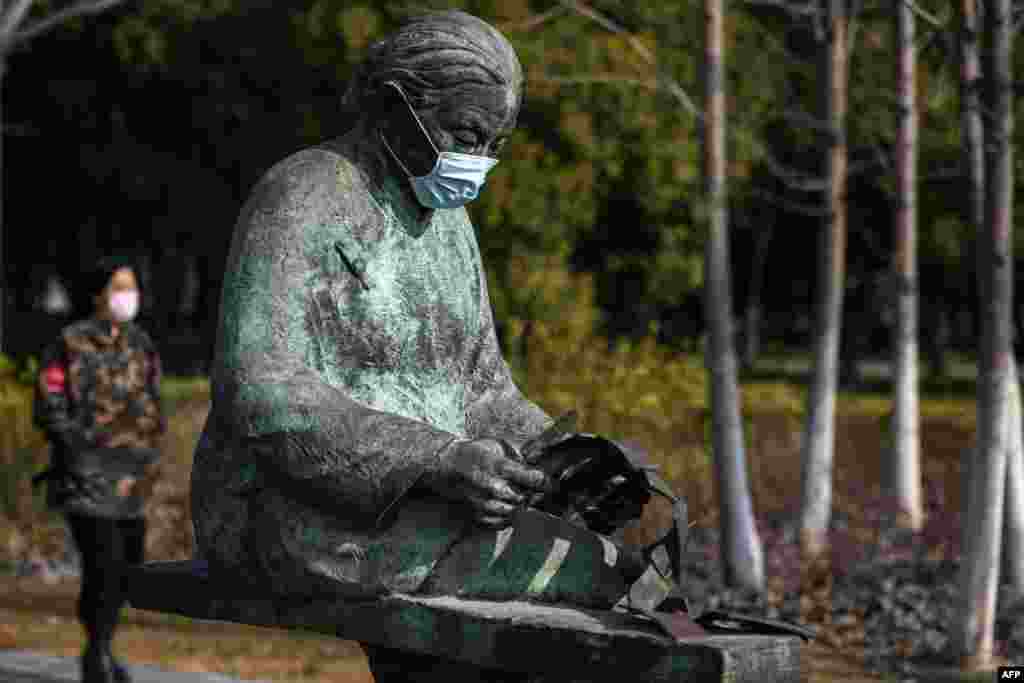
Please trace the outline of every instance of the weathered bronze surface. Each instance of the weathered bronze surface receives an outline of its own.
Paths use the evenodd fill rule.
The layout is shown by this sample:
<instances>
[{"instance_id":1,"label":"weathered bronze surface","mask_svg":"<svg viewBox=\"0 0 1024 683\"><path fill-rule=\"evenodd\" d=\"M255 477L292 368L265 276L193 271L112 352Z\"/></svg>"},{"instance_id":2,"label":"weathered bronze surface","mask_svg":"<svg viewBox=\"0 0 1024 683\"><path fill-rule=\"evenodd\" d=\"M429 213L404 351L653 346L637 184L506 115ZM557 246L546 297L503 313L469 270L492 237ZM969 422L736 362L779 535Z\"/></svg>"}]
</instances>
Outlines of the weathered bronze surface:
<instances>
[{"instance_id":1,"label":"weathered bronze surface","mask_svg":"<svg viewBox=\"0 0 1024 683\"><path fill-rule=\"evenodd\" d=\"M604 458L581 453L599 440L573 437L554 461L545 447L575 430L552 420L519 392L499 349L478 244L463 204L475 196L519 115L523 72L510 45L496 30L470 15L453 12L424 15L372 46L346 101L359 120L345 136L290 156L267 172L240 213L227 266L212 379L213 405L194 460L192 502L200 562L138 569L131 581L134 606L207 618L322 630L365 643L377 681L494 680L606 680L609 672L625 680L797 680L799 648L795 638L720 637L680 643L662 636L652 609L673 587L642 555L598 534L635 515L649 496L644 468L608 444ZM677 635L691 622L681 609L666 616ZM626 596L646 617L609 610ZM679 537L686 529L685 506L680 502ZM548 499L548 513L529 504Z\"/></svg>"},{"instance_id":2,"label":"weathered bronze surface","mask_svg":"<svg viewBox=\"0 0 1024 683\"><path fill-rule=\"evenodd\" d=\"M620 548L589 530L524 506L529 486L544 487L545 473L528 467L513 451L552 422L548 416L519 392L499 349L478 245L465 208L429 210L418 201L402 168L430 169L440 153L495 157L517 118L522 88L522 71L510 44L489 25L469 15L456 12L424 15L374 46L353 84L349 103L362 114L348 135L285 158L263 177L240 213L227 266L213 373L213 406L195 455L192 500L198 550L213 569L292 597L329 594L353 597L424 591L488 598L522 598L609 607L626 593L637 570L619 571ZM489 451L486 438L503 441L506 450Z\"/></svg>"},{"instance_id":3,"label":"weathered bronze surface","mask_svg":"<svg viewBox=\"0 0 1024 683\"><path fill-rule=\"evenodd\" d=\"M193 618L238 622L273 627L302 628L401 651L405 662L430 661L439 654L445 655L431 667L436 676L395 675L394 680L433 680L449 682L512 681L576 683L584 681L635 681L639 683L796 683L801 680L802 640L794 635L715 635L674 641L651 623L615 611L572 608L515 601L498 603L454 598L392 595L366 601L299 601L245 593L236 586L217 582L199 562L157 563L135 569L129 574L128 589L133 607L181 614Z\"/></svg>"}]
</instances>

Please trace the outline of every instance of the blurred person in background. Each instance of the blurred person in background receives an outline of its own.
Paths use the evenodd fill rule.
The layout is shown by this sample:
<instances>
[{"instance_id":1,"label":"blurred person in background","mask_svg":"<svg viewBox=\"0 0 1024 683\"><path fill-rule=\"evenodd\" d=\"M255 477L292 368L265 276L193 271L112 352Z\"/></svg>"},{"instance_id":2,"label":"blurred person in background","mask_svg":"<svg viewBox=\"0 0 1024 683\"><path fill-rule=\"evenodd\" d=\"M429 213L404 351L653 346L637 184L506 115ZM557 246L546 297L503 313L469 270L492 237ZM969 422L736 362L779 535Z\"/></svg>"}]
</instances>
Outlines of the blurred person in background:
<instances>
[{"instance_id":1,"label":"blurred person in background","mask_svg":"<svg viewBox=\"0 0 1024 683\"><path fill-rule=\"evenodd\" d=\"M124 599L122 584L126 567L143 560L145 531L142 488L148 469L158 458L158 440L166 429L160 403L161 360L149 335L132 322L138 312L140 295L136 271L130 259L123 256L108 256L91 265L71 289L76 298L92 314L64 328L56 341L43 352L35 391L34 421L45 433L51 445L51 466L33 481L48 483L47 502L64 513L81 556L82 584L77 612L88 636L81 660L83 683L124 683L131 678L111 653L111 643Z\"/></svg>"}]
</instances>

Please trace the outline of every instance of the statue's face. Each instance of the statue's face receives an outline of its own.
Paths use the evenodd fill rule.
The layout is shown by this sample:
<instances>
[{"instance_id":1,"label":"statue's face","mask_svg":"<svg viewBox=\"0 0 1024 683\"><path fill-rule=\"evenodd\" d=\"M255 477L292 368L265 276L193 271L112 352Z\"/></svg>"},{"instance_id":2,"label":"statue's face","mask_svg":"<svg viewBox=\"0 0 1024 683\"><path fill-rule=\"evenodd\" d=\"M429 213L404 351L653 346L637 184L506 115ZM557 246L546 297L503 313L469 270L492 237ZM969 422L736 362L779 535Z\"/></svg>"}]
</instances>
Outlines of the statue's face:
<instances>
[{"instance_id":1,"label":"statue's face","mask_svg":"<svg viewBox=\"0 0 1024 683\"><path fill-rule=\"evenodd\" d=\"M506 140L515 127L519 106L519 98L513 89L499 86L472 85L460 88L458 93L445 99L436 107L416 112L416 117L412 117L400 96L387 99L386 136L413 176L426 175L433 169L437 160L437 152L453 152L499 158ZM429 138L429 142L423 137L424 130Z\"/></svg>"}]
</instances>

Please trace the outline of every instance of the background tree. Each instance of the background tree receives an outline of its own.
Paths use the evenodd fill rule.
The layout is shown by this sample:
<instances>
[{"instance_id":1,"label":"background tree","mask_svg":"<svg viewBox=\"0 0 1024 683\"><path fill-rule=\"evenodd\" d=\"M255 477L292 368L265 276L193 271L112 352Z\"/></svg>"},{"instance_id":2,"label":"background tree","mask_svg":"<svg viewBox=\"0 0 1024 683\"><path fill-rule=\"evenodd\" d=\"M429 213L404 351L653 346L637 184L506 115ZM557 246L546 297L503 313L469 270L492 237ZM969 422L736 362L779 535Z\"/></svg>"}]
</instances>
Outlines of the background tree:
<instances>
[{"instance_id":1,"label":"background tree","mask_svg":"<svg viewBox=\"0 0 1024 683\"><path fill-rule=\"evenodd\" d=\"M967 179L966 209L967 223L972 226L980 245L985 216L985 169L984 124L980 108L981 70L979 50L978 12L975 0L961 0L958 4L958 41L961 129L964 174ZM1001 556L1001 581L1016 595L1024 594L1024 471L1019 376L1016 361L1012 361L1010 384L1010 414L1008 418L1007 457ZM965 454L963 466L966 491L971 479L971 467L977 456L973 451Z\"/></svg>"},{"instance_id":2,"label":"background tree","mask_svg":"<svg viewBox=\"0 0 1024 683\"><path fill-rule=\"evenodd\" d=\"M967 182L963 205L964 222L969 229L963 241L977 246L963 255L974 254L973 263L968 263L968 269L973 271L975 276L975 294L980 297L982 278L983 252L976 247L983 243L983 227L985 219L985 192L986 178L984 140L984 127L980 103L982 80L980 52L980 30L978 18L978 0L957 0L958 31L957 54L959 66L959 100L961 168ZM944 354L939 360L940 366L945 364Z\"/></svg>"},{"instance_id":3,"label":"background tree","mask_svg":"<svg viewBox=\"0 0 1024 683\"><path fill-rule=\"evenodd\" d=\"M727 125L724 87L723 0L704 0L705 24L705 54L704 77L705 95L704 132L705 198L708 216L708 233L704 284L709 332L706 360L712 414L713 458L719 500L721 537L723 541L723 570L727 584L762 591L765 583L763 552L755 524L750 497L737 376L737 362L734 343L730 278L725 131Z\"/></svg>"},{"instance_id":4,"label":"background tree","mask_svg":"<svg viewBox=\"0 0 1024 683\"><path fill-rule=\"evenodd\" d=\"M895 243L893 264L896 301L895 322L893 329L893 415L891 423L892 452L887 459L888 492L896 499L901 525L920 531L923 521L920 473L918 374L917 258L916 254L918 121L915 32L915 15L907 2L900 0L893 4L895 47L897 63L898 132L896 146L896 194Z\"/></svg>"},{"instance_id":5,"label":"background tree","mask_svg":"<svg viewBox=\"0 0 1024 683\"><path fill-rule=\"evenodd\" d=\"M412 11L464 8L502 27L515 45L528 75L524 109L508 156L489 178L488 191L469 207L481 238L498 324L562 321L575 304L569 291L549 287L541 294L525 283L582 271L594 274L599 328L616 338L643 337L657 323L659 341L691 352L704 331L703 275L706 232L702 213L699 132L690 93L697 93L701 58L691 38L703 30L702 4L679 0L651 3L594 0L583 4L621 27L619 33L560 4L517 0L298 0L287 4L228 0L154 0L84 22L68 22L11 54L5 86L6 160L20 172L6 175L5 219L14 238L7 261L18 324L5 330L4 349L23 356L35 353L47 335L35 335L32 283L47 281L47 263L71 286L80 258L111 248L138 249L151 265L144 323L155 331L171 372L190 372L210 351L230 227L252 184L269 166L293 151L343 133L349 119L337 106L349 74L369 44ZM730 180L732 291L740 302L758 293L767 352L798 351L811 342L820 214L822 123L814 113L820 84L815 60L819 2L737 3L723 23L730 58L723 71L732 107L727 140ZM851 296L870 302L870 281L891 261L892 210L888 187L894 174L881 171L894 149L891 3L868 3L858 16L857 49L849 51L850 151L848 278ZM920 179L929 200L918 207L922 343L948 338L953 350L974 354L974 268L963 268L967 225L957 214L962 192L958 177ZM922 94L921 167L933 176L958 160L956 79L947 74L942 40L923 32L919 57ZM842 329L863 328L865 338L840 350L876 357L889 353L891 338L875 312L857 316L865 304L850 298ZM190 315L174 315L190 255L197 258L200 303ZM758 252L764 275L762 287L751 277ZM62 159L39 172L38 158ZM53 186L61 187L66 201L52 202Z\"/></svg>"},{"instance_id":6,"label":"background tree","mask_svg":"<svg viewBox=\"0 0 1024 683\"><path fill-rule=\"evenodd\" d=\"M820 258L818 262L817 327L803 448L801 527L801 552L807 562L814 563L825 559L831 502L835 404L845 269L847 156L846 125L848 70L848 24L844 0L821 0L826 24L822 64L821 87L829 129L829 145L826 152L826 214L821 227Z\"/></svg>"},{"instance_id":7,"label":"background tree","mask_svg":"<svg viewBox=\"0 0 1024 683\"><path fill-rule=\"evenodd\" d=\"M992 669L993 635L999 577L1010 409L1010 382L1014 379L1011 340L1013 279L1012 272L1013 168L1012 139L1012 21L1010 0L987 1L983 18L986 54L986 98L991 117L985 131L986 155L985 221L978 237L980 306L982 314L982 336L979 353L977 445L975 459L968 470L969 476L962 537L963 559L960 576L961 620L957 625L954 641L961 655L961 667L970 670Z\"/></svg>"}]
</instances>

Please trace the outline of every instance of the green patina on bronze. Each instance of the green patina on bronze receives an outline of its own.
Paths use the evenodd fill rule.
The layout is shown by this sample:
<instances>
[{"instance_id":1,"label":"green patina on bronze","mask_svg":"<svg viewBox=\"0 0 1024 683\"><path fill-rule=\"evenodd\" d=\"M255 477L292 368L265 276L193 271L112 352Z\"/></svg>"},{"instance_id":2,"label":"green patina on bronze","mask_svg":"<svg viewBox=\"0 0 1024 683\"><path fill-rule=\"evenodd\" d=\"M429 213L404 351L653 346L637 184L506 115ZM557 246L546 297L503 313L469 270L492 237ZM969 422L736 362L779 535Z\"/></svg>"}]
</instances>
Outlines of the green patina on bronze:
<instances>
[{"instance_id":1,"label":"green patina on bronze","mask_svg":"<svg viewBox=\"0 0 1024 683\"><path fill-rule=\"evenodd\" d=\"M525 595L529 585L543 565L554 539L534 538L531 543L520 543L504 552L492 563L494 544L490 544L490 554L487 553L487 544L481 544L482 551L480 558L481 570L465 575L461 593L467 595L484 595L494 599L511 599ZM514 535L509 544L515 543Z\"/></svg>"},{"instance_id":2,"label":"green patina on bronze","mask_svg":"<svg viewBox=\"0 0 1024 683\"><path fill-rule=\"evenodd\" d=\"M387 122L392 110L374 111L379 80L402 79L412 99L435 99L439 106L422 110L423 124L451 152L449 132L469 109L490 122L489 140L506 135L517 117L522 71L506 39L478 19L457 13L440 15L395 44L414 65L394 68L396 56L372 47L370 65L354 79L361 117L349 134L285 158L265 174L240 212L226 269L212 374L212 408L193 461L192 500L197 545L212 574L241 577L290 601L333 594L348 599L419 591L488 599L524 599L609 607L629 589L615 568L604 562L601 541L589 530L530 508L517 511L509 543L497 553L495 532L479 528L467 503L445 499L430 485L441 457L458 440L500 439L516 447L543 431L552 420L518 391L499 348L476 236L464 208L425 210L381 142L383 126L401 140L402 131ZM427 649L483 634L482 630L421 616L401 626ZM435 73L430 61L455 50L469 55L438 79L405 78L417 64ZM442 643L436 629L448 629Z\"/></svg>"}]
</instances>

